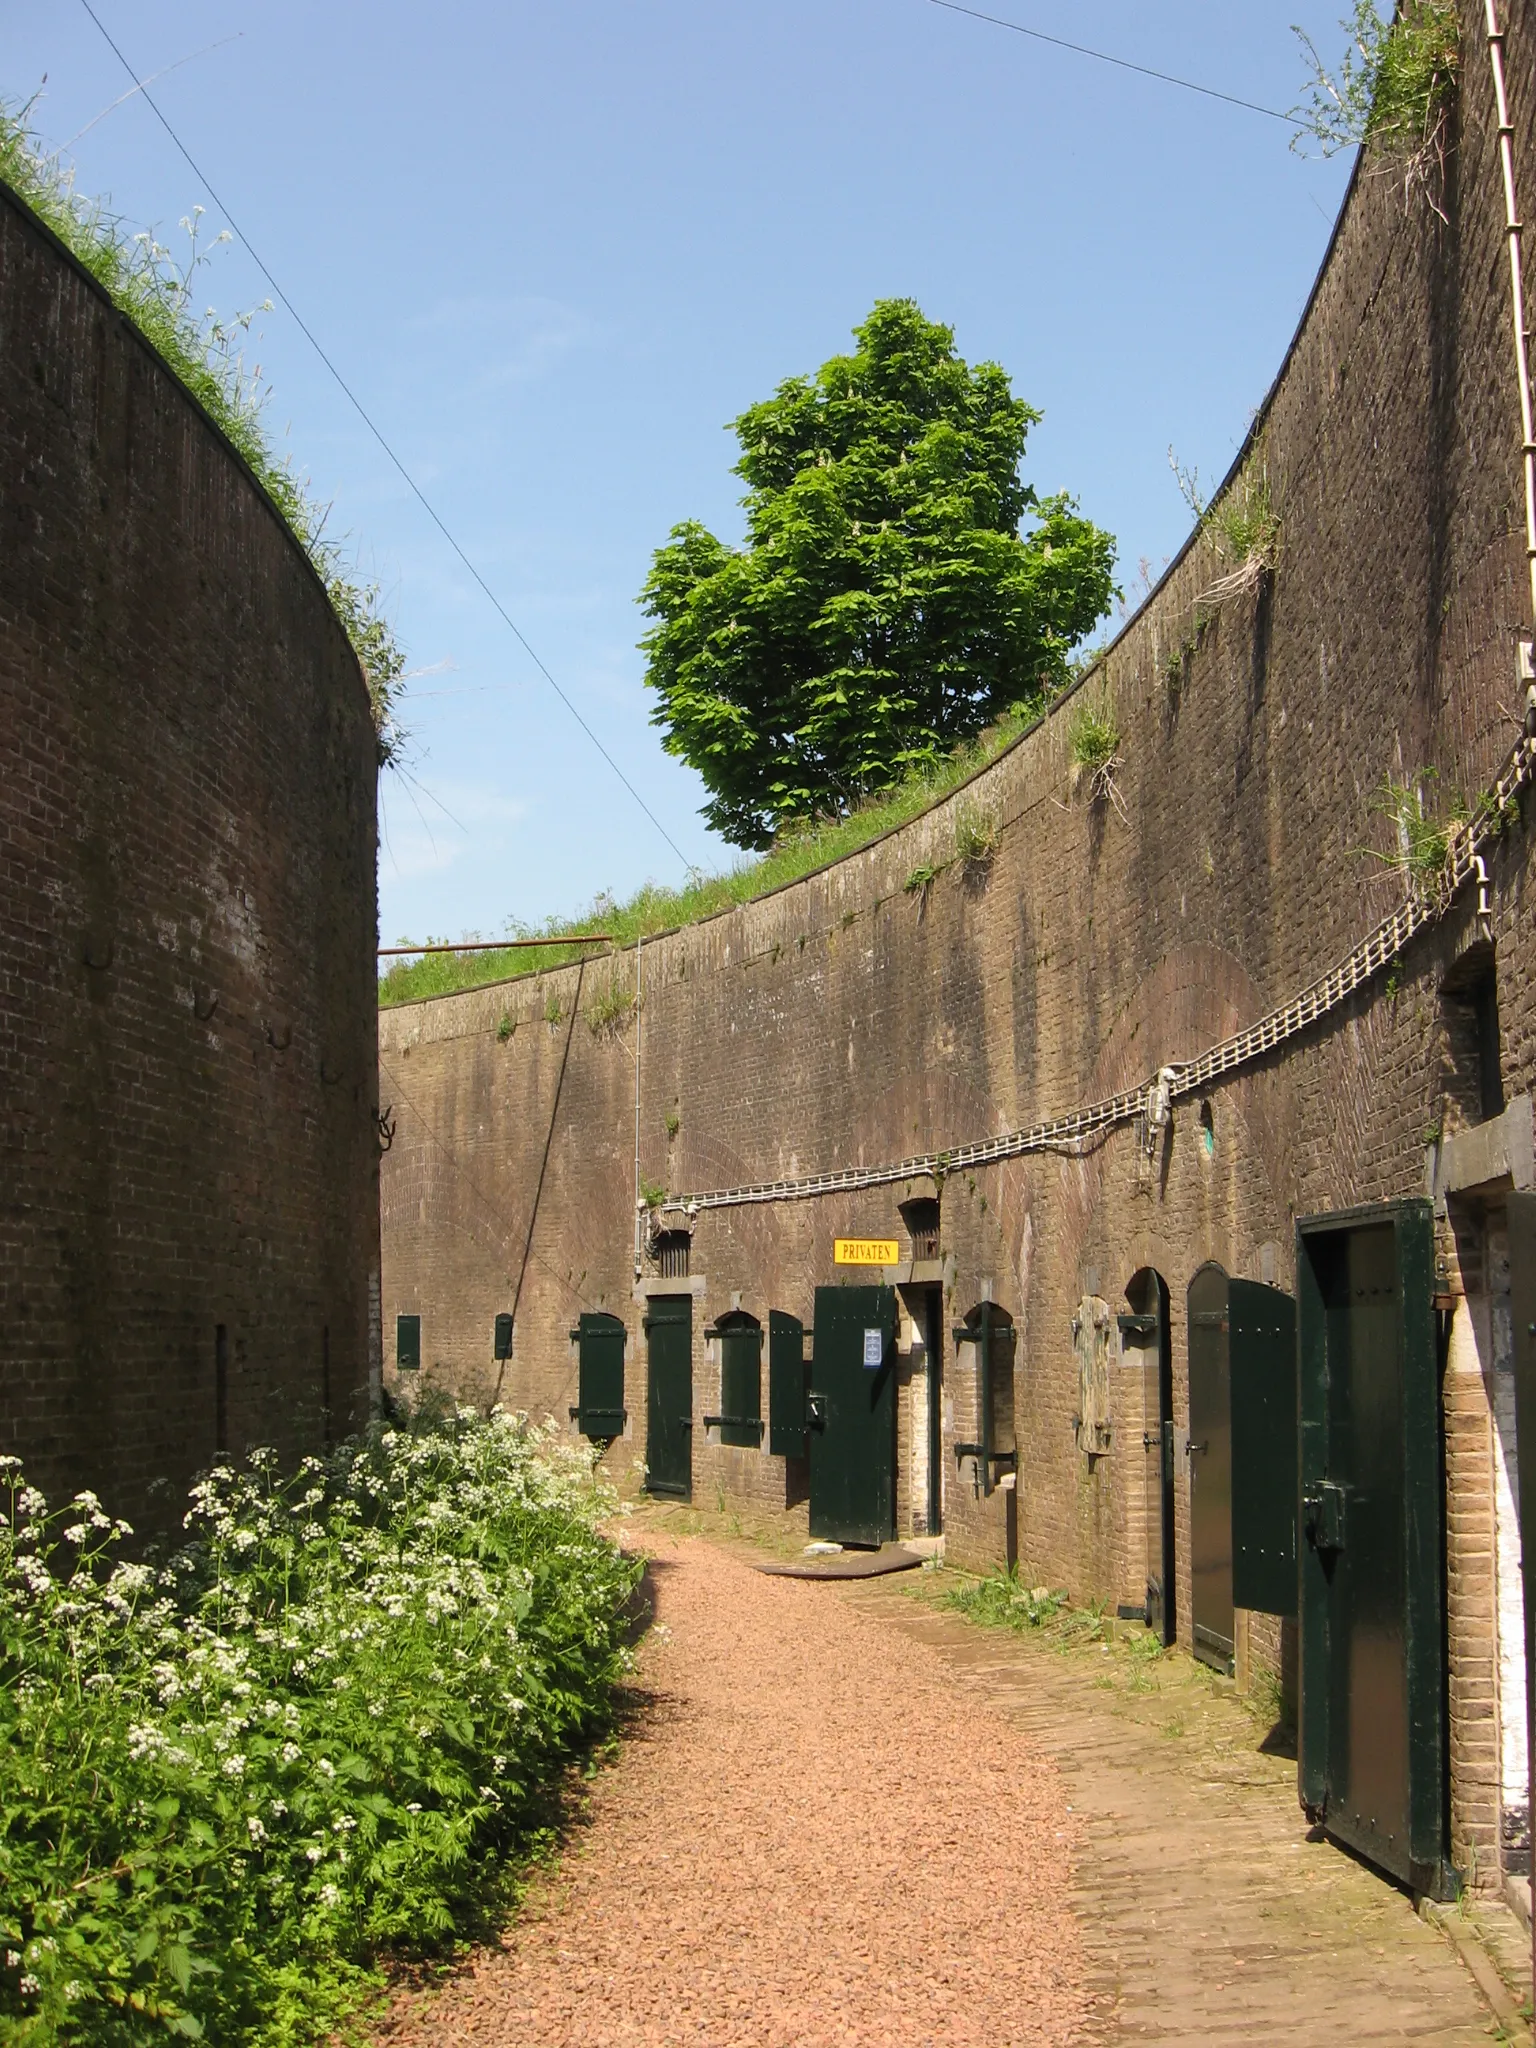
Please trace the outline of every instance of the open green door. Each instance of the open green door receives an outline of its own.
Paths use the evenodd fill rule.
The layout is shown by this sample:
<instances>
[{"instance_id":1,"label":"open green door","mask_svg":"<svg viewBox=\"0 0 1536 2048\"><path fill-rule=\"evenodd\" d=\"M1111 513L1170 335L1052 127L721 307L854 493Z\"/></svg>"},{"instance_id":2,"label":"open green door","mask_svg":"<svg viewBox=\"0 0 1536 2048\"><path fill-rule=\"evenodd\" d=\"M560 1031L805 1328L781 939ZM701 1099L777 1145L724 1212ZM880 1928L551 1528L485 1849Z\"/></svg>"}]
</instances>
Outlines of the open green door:
<instances>
[{"instance_id":1,"label":"open green door","mask_svg":"<svg viewBox=\"0 0 1536 2048\"><path fill-rule=\"evenodd\" d=\"M818 1287L815 1300L812 1383L808 1397L810 1454L810 1532L814 1538L875 1547L894 1536L895 1384L896 1293L884 1286Z\"/></svg>"},{"instance_id":2,"label":"open green door","mask_svg":"<svg viewBox=\"0 0 1536 2048\"><path fill-rule=\"evenodd\" d=\"M1299 1532L1301 1683L1299 1787L1303 1807L1329 1834L1417 1891L1438 1899L1453 1895L1457 1879L1446 1862L1445 1805L1443 1486L1438 1349L1433 1307L1433 1224L1428 1202L1408 1200L1297 1220L1301 1528Z\"/></svg>"}]
</instances>

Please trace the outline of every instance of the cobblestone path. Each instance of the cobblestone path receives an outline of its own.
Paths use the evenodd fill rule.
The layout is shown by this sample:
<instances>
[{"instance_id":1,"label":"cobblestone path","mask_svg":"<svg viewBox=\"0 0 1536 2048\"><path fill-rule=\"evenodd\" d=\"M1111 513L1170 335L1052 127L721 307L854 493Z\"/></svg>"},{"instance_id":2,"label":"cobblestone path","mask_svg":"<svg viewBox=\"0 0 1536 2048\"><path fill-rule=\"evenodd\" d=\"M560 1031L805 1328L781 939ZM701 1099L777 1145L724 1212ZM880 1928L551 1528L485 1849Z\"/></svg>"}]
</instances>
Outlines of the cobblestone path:
<instances>
[{"instance_id":1,"label":"cobblestone path","mask_svg":"<svg viewBox=\"0 0 1536 2048\"><path fill-rule=\"evenodd\" d=\"M506 2048L630 2048L637 2043L722 2048L1045 2048L1079 2039L1088 2008L1082 1940L1068 1903L1072 1822L1058 1775L1019 1728L958 1690L940 1655L848 1605L833 1586L766 1577L708 1542L646 1534L659 1629L642 1645L639 1684L652 1698L617 1767L598 1779L587 1824L502 1946L388 2028L392 2048L471 2043Z\"/></svg>"}]
</instances>

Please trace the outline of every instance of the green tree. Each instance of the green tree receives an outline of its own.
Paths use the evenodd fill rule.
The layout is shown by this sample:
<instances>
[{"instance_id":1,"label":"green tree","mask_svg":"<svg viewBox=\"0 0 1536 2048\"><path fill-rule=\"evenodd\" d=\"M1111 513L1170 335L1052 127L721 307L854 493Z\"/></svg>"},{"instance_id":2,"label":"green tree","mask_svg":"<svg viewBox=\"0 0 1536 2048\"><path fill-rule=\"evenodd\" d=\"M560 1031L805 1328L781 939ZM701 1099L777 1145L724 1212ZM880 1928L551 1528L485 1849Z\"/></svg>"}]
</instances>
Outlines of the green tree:
<instances>
[{"instance_id":1,"label":"green tree","mask_svg":"<svg viewBox=\"0 0 1536 2048\"><path fill-rule=\"evenodd\" d=\"M711 794L702 814L734 845L761 849L787 824L840 813L915 768L936 761L1007 710L1038 705L1068 677L1068 652L1105 612L1113 593L1114 538L1080 516L1066 495L1041 500L1018 474L1029 427L1039 420L996 364L967 365L955 352L952 329L928 320L910 300L879 301L855 334L856 352L829 360L813 378L795 377L733 423L742 451L734 472L746 482L746 544L733 549L693 520L679 525L656 555L641 601L656 623L642 642L665 748L698 768Z\"/></svg>"}]
</instances>

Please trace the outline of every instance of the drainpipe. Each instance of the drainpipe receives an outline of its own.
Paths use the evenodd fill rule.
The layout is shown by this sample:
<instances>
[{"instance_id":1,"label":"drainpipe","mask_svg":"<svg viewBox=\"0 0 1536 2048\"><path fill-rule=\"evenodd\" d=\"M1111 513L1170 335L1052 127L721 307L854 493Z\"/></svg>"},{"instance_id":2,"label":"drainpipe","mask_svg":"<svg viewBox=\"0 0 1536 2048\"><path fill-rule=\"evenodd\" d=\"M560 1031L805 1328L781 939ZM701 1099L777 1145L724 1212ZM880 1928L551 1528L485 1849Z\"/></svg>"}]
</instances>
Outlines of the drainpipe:
<instances>
[{"instance_id":1,"label":"drainpipe","mask_svg":"<svg viewBox=\"0 0 1536 2048\"><path fill-rule=\"evenodd\" d=\"M1506 207L1506 229L1510 266L1515 354L1522 424L1526 525L1526 547L1532 599L1532 625L1536 628L1536 425L1533 421L1528 335L1525 322L1522 271L1522 228L1517 207L1512 143L1514 131L1509 114L1503 59L1504 35L1499 25L1496 0L1485 0L1488 42L1496 102L1499 148ZM1528 703L1536 704L1536 685L1531 686Z\"/></svg>"}]
</instances>

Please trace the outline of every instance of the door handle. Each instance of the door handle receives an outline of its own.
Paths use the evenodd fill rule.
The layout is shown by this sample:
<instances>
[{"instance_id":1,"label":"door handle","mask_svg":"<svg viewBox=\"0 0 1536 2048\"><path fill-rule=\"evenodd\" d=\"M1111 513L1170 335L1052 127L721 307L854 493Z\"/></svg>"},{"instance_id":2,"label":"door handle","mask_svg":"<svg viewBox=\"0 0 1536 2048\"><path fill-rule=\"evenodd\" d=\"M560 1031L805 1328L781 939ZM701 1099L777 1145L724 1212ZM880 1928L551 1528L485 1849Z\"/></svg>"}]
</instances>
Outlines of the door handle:
<instances>
[{"instance_id":1,"label":"door handle","mask_svg":"<svg viewBox=\"0 0 1536 2048\"><path fill-rule=\"evenodd\" d=\"M822 1431L826 1423L825 1396L812 1392L807 1394L806 1409L806 1418L807 1426Z\"/></svg>"},{"instance_id":2,"label":"door handle","mask_svg":"<svg viewBox=\"0 0 1536 2048\"><path fill-rule=\"evenodd\" d=\"M1192 1458L1198 1455L1208 1454L1210 1448L1209 1440L1199 1443L1190 1442L1187 1447L1187 1456Z\"/></svg>"}]
</instances>

